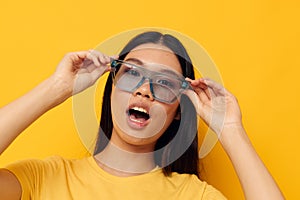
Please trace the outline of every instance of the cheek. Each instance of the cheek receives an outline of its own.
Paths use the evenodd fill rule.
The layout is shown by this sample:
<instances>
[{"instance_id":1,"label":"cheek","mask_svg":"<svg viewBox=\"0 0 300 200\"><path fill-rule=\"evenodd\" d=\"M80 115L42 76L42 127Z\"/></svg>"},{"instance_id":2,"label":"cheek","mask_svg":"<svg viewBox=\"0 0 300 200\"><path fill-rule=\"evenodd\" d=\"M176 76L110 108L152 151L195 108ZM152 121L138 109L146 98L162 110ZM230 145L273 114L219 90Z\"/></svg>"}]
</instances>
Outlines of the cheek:
<instances>
[{"instance_id":1,"label":"cheek","mask_svg":"<svg viewBox=\"0 0 300 200\"><path fill-rule=\"evenodd\" d=\"M111 106L114 107L119 107L117 108L125 107L129 104L129 100L131 96L131 93L125 92L113 87L111 95Z\"/></svg>"},{"instance_id":2,"label":"cheek","mask_svg":"<svg viewBox=\"0 0 300 200\"><path fill-rule=\"evenodd\" d=\"M172 120L171 121L176 117L178 108L179 107L179 103L177 102L176 102L173 104L167 105L165 108L166 111L168 116L168 119Z\"/></svg>"},{"instance_id":3,"label":"cheek","mask_svg":"<svg viewBox=\"0 0 300 200\"><path fill-rule=\"evenodd\" d=\"M126 92L120 91L118 89L114 89L112 92L111 97L111 107L112 117L115 118L116 116L121 117L126 117L123 115L127 112L126 111L129 101L131 94Z\"/></svg>"},{"instance_id":4,"label":"cheek","mask_svg":"<svg viewBox=\"0 0 300 200\"><path fill-rule=\"evenodd\" d=\"M164 125L162 129L162 133L163 131L164 133L173 121L175 117L176 119L177 114L177 110L179 105L178 103L170 104L163 104L163 105L159 103L158 103L161 109L163 109L165 112L165 121ZM158 119L160 119L160 116L158 116Z\"/></svg>"}]
</instances>

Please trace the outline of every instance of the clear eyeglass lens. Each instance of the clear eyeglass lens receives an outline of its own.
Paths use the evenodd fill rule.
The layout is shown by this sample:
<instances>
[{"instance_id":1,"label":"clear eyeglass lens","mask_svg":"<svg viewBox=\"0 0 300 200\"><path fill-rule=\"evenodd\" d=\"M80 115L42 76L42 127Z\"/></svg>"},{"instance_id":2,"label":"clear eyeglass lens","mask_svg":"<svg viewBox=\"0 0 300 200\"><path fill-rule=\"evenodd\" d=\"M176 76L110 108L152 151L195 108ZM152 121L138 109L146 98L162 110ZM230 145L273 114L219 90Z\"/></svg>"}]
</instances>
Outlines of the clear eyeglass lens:
<instances>
[{"instance_id":1,"label":"clear eyeglass lens","mask_svg":"<svg viewBox=\"0 0 300 200\"><path fill-rule=\"evenodd\" d=\"M152 85L152 89L154 98L160 101L166 102L170 102L174 100L180 93L182 82L178 79L160 73L156 73L146 69L137 67L133 65L125 63L122 63L118 72L115 77L115 83L118 88L124 91L131 92L137 89L138 85L143 83L140 82L146 78L150 79Z\"/></svg>"},{"instance_id":2,"label":"clear eyeglass lens","mask_svg":"<svg viewBox=\"0 0 300 200\"><path fill-rule=\"evenodd\" d=\"M181 89L181 81L176 79L171 78L167 76L161 76L161 75L152 78L153 91L156 98L162 99L164 101L170 102L176 98L179 94Z\"/></svg>"}]
</instances>

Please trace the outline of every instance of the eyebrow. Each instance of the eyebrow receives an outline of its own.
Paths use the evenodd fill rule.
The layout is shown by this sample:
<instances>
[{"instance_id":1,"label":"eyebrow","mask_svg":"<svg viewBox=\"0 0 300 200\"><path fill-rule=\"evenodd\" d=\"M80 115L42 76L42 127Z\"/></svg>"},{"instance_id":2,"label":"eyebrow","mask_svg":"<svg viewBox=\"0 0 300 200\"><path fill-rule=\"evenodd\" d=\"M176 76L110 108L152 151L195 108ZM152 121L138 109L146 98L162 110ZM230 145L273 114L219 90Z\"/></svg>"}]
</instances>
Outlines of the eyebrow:
<instances>
[{"instance_id":1,"label":"eyebrow","mask_svg":"<svg viewBox=\"0 0 300 200\"><path fill-rule=\"evenodd\" d=\"M159 71L162 73L166 73L176 77L179 79L180 79L180 75L177 73L171 70L165 69ZM182 74L181 76L183 76Z\"/></svg>"},{"instance_id":2,"label":"eyebrow","mask_svg":"<svg viewBox=\"0 0 300 200\"><path fill-rule=\"evenodd\" d=\"M172 70L164 69L158 71L161 73L164 73L169 74L176 77L180 79L180 75ZM129 58L123 61L128 62L133 62L138 65L144 65L144 63L140 60L136 58ZM183 76L182 74L181 76Z\"/></svg>"},{"instance_id":3,"label":"eyebrow","mask_svg":"<svg viewBox=\"0 0 300 200\"><path fill-rule=\"evenodd\" d=\"M136 63L138 65L143 65L144 63L140 60L136 58L129 58L123 61L127 62L128 62L128 61Z\"/></svg>"}]
</instances>

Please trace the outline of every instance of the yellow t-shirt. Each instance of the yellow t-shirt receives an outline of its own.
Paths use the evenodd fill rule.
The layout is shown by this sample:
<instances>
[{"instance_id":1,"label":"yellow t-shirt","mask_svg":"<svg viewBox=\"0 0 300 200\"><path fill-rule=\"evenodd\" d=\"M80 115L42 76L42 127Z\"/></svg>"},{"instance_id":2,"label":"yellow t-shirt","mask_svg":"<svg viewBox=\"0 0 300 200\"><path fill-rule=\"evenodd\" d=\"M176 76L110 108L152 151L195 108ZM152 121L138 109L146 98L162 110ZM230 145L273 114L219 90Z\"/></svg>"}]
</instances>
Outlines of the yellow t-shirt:
<instances>
[{"instance_id":1,"label":"yellow t-shirt","mask_svg":"<svg viewBox=\"0 0 300 200\"><path fill-rule=\"evenodd\" d=\"M16 175L22 186L22 199L60 200L92 200L96 199L115 200L123 199L126 200L144 200L157 199L170 200L168 199L185 200L195 199L204 200L219 200L226 199L221 193L205 182L200 181L195 175L172 173L172 176L166 177L160 169L144 174L130 177L117 177L106 172L99 167L93 157L89 157L75 160L69 160L57 156L42 160L27 160L14 163L6 167L9 170Z\"/></svg>"}]
</instances>

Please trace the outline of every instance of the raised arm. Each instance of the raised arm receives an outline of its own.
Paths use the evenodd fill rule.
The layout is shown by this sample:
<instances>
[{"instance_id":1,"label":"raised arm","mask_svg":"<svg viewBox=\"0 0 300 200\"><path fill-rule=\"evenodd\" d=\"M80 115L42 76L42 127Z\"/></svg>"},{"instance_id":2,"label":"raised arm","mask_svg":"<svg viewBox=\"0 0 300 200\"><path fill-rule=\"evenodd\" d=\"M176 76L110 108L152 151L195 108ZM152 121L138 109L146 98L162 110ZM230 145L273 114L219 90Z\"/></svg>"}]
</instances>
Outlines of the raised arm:
<instances>
[{"instance_id":1,"label":"raised arm","mask_svg":"<svg viewBox=\"0 0 300 200\"><path fill-rule=\"evenodd\" d=\"M195 105L198 114L210 127L210 128L216 132L223 147L230 159L238 176L243 189L246 200L282 200L284 197L275 181L259 157L252 145L246 133L242 124L242 117L238 103L235 97L218 83L206 78L207 79L201 79L195 80L187 79L195 90L187 93Z\"/></svg>"},{"instance_id":2,"label":"raised arm","mask_svg":"<svg viewBox=\"0 0 300 200\"><path fill-rule=\"evenodd\" d=\"M9 146L18 135L32 123L47 111L63 102L68 98L73 95L80 92L94 84L101 75L111 69L108 65L110 58L96 51L84 51L80 52L68 53L59 64L55 73L32 90L18 99L0 109L0 155ZM0 169L0 199L20 199L21 192L21 188L19 183L15 176L5 169Z\"/></svg>"},{"instance_id":3,"label":"raised arm","mask_svg":"<svg viewBox=\"0 0 300 200\"><path fill-rule=\"evenodd\" d=\"M59 64L55 73L32 90L18 99L0 109L0 154L4 151L19 134L38 118L47 111L63 102L72 95L80 92L95 83L95 82L104 72L109 70L109 66L107 65L110 61L110 58L96 51L84 51L80 52L68 53Z\"/></svg>"}]
</instances>

